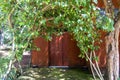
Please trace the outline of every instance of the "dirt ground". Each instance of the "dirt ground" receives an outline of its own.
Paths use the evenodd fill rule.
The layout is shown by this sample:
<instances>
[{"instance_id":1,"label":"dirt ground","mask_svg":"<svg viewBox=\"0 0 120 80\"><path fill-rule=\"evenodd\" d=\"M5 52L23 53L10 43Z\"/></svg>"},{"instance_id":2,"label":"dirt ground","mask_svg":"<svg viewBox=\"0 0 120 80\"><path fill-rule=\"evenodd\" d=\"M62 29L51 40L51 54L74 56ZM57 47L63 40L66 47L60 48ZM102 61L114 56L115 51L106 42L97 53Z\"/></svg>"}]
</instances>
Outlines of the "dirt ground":
<instances>
[{"instance_id":1,"label":"dirt ground","mask_svg":"<svg viewBox=\"0 0 120 80\"><path fill-rule=\"evenodd\" d=\"M94 80L92 76L88 71L84 71L80 69L78 69L74 68L76 69L71 68L73 69L68 69L54 68L29 68L27 69L26 69L22 75L17 79L20 80Z\"/></svg>"}]
</instances>

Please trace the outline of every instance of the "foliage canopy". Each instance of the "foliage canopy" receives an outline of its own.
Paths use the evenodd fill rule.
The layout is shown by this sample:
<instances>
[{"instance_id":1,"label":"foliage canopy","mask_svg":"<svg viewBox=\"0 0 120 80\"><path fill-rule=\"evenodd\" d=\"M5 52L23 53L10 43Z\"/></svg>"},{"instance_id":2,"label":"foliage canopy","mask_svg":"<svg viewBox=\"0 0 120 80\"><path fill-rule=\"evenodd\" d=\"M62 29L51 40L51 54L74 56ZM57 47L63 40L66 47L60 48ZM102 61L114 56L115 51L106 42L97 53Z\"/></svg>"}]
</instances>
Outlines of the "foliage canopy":
<instances>
[{"instance_id":1,"label":"foliage canopy","mask_svg":"<svg viewBox=\"0 0 120 80\"><path fill-rule=\"evenodd\" d=\"M56 34L59 35L66 31L70 32L74 37L74 39L78 42L78 46L80 49L82 53L80 56L83 57L85 57L84 53L86 53L90 50L95 50L94 42L98 40L98 38L99 30L103 29L109 31L113 30L113 21L104 15L100 15L99 10L100 9L96 7L97 1L98 0L0 0L0 19L1 29L3 28L9 32L12 36L12 37L8 42L10 43L6 43L12 45L12 49L11 54L13 54L12 56L13 60L15 57L15 55L19 61L22 57L22 53L27 50L31 50L32 41L35 37L39 36L43 37L48 40L52 40L51 39L52 34Z\"/></svg>"}]
</instances>

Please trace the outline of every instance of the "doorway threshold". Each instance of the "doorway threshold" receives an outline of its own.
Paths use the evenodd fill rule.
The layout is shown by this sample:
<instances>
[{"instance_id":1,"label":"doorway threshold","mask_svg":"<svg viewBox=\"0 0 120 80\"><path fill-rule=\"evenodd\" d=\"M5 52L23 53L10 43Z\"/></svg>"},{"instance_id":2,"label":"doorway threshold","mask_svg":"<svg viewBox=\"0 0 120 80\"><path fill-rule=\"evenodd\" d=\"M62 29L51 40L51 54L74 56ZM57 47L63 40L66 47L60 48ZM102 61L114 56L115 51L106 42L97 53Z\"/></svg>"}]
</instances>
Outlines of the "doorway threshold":
<instances>
[{"instance_id":1,"label":"doorway threshold","mask_svg":"<svg viewBox=\"0 0 120 80\"><path fill-rule=\"evenodd\" d=\"M69 68L69 66L49 66L49 68Z\"/></svg>"}]
</instances>

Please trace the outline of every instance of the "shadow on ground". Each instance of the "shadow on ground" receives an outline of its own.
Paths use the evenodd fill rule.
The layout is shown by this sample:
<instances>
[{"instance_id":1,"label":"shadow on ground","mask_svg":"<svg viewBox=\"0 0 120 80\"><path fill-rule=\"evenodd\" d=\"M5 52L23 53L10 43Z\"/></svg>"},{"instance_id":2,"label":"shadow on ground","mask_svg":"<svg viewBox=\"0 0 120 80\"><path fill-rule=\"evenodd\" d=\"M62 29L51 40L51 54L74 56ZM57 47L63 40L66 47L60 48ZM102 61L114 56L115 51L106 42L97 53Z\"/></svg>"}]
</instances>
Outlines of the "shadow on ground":
<instances>
[{"instance_id":1,"label":"shadow on ground","mask_svg":"<svg viewBox=\"0 0 120 80\"><path fill-rule=\"evenodd\" d=\"M26 69L22 76L19 77L18 80L94 80L91 74L85 71L83 71L79 69L60 69L56 68L58 69L54 68L29 68L31 69Z\"/></svg>"}]
</instances>

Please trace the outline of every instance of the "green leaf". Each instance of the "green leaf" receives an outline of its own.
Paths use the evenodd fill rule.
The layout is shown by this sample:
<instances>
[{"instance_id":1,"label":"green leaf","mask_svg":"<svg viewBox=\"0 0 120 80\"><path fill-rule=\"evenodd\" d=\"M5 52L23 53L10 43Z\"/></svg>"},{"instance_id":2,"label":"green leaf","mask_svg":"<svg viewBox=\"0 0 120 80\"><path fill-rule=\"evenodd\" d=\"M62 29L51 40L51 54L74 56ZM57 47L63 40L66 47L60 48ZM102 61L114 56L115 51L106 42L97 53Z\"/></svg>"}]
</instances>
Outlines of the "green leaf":
<instances>
[{"instance_id":1,"label":"green leaf","mask_svg":"<svg viewBox=\"0 0 120 80\"><path fill-rule=\"evenodd\" d=\"M42 21L41 19L41 24L44 25L46 24L46 20L44 18Z\"/></svg>"}]
</instances>

